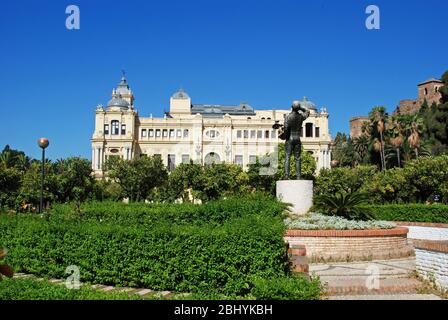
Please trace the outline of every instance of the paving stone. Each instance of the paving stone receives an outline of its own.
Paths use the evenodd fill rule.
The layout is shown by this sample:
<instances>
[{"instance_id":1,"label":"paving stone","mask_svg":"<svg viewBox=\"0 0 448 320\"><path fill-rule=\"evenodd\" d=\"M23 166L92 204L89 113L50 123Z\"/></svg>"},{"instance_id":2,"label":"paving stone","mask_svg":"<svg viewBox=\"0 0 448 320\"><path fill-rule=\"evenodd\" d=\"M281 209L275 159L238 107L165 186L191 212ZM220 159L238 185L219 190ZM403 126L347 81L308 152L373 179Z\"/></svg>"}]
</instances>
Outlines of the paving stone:
<instances>
[{"instance_id":1,"label":"paving stone","mask_svg":"<svg viewBox=\"0 0 448 320\"><path fill-rule=\"evenodd\" d=\"M107 286L102 288L99 290L106 291L111 291L115 289L115 287L111 286Z\"/></svg>"},{"instance_id":2,"label":"paving stone","mask_svg":"<svg viewBox=\"0 0 448 320\"><path fill-rule=\"evenodd\" d=\"M140 296L144 296L148 294L153 292L153 290L148 289L145 289L141 290L135 293L138 294Z\"/></svg>"}]
</instances>

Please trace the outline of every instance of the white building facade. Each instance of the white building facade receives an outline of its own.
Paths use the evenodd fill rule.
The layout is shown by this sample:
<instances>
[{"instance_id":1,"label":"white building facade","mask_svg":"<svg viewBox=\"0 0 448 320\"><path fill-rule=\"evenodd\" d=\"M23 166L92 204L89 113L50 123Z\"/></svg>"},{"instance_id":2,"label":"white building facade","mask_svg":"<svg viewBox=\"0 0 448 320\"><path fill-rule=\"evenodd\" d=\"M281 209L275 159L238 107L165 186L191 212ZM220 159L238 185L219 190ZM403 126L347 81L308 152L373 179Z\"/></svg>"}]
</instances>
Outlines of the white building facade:
<instances>
[{"instance_id":1,"label":"white building facade","mask_svg":"<svg viewBox=\"0 0 448 320\"><path fill-rule=\"evenodd\" d=\"M277 145L283 141L278 138L277 133L272 127L276 121L283 123L285 115L289 113L291 109L277 110L256 110L246 103L233 106L193 104L189 95L183 90L177 91L170 99L169 112L162 118L140 117L134 105L134 94L123 76L118 87L112 91L112 98L105 107L100 105L96 108L95 123L95 130L92 137L92 167L96 177L101 178L104 174L104 164L110 156L118 156L127 160L144 155L160 155L164 163L170 170L180 163L188 163L192 161L203 164L214 161L238 164L245 168L259 156L277 152ZM330 168L331 154L330 148L331 138L328 126L328 114L325 108L318 111L315 104L305 98L300 103L310 110L310 117L304 122L301 139L305 150L312 154L316 161L318 171L322 168Z\"/></svg>"}]
</instances>

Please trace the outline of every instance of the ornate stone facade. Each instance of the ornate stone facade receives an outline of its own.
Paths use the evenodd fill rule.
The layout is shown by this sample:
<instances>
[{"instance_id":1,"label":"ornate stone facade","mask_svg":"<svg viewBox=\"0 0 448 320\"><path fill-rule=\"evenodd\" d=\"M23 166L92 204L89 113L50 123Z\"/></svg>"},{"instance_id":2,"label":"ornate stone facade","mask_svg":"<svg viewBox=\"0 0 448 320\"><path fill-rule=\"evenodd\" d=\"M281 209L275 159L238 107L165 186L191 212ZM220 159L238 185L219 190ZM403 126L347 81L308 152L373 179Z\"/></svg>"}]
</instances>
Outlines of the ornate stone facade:
<instances>
[{"instance_id":1,"label":"ornate stone facade","mask_svg":"<svg viewBox=\"0 0 448 320\"><path fill-rule=\"evenodd\" d=\"M170 99L170 108L163 118L140 117L134 105L134 96L124 76L117 88L113 90L111 99L106 107L99 105L96 110L95 119L95 130L92 137L92 166L96 177L103 177L103 164L110 156L120 156L124 160L143 155L159 155L170 170L180 163L192 161L204 164L209 161L221 161L238 164L245 168L259 156L275 152L281 141L272 127L276 120L283 123L284 116L290 112L289 108L281 110L256 110L246 103L234 106L193 104L189 95L183 90L177 91ZM302 140L305 150L311 153L316 160L318 169L330 167L331 153L329 146L331 141L328 125L328 114L325 108L318 111L315 104L305 98L300 102L312 112L303 125Z\"/></svg>"}]
</instances>

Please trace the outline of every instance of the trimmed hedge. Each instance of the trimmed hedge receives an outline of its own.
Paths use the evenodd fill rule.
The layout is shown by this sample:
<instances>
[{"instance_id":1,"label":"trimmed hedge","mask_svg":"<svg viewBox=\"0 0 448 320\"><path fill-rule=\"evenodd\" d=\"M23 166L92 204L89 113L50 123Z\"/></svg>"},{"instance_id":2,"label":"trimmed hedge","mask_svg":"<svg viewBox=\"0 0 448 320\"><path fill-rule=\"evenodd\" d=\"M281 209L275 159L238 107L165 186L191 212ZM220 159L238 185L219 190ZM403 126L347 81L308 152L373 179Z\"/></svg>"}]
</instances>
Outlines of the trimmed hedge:
<instances>
[{"instance_id":1,"label":"trimmed hedge","mask_svg":"<svg viewBox=\"0 0 448 320\"><path fill-rule=\"evenodd\" d=\"M57 278L66 278L65 267L76 264L80 269L81 281L108 285L137 287L182 292L202 292L242 296L249 294L254 285L253 278L273 278L284 277L289 273L286 248L283 238L285 228L281 216L283 205L272 199L232 199L212 202L204 206L180 205L128 205L106 203L102 209L101 204L88 204L78 213L63 207L48 219L35 215L0 216L0 245L9 249L6 262L14 267L16 271Z\"/></svg>"},{"instance_id":2,"label":"trimmed hedge","mask_svg":"<svg viewBox=\"0 0 448 320\"><path fill-rule=\"evenodd\" d=\"M61 285L52 284L46 281L40 281L36 279L5 279L0 282L0 300L142 300L138 295L129 295L125 293L109 292L104 292L85 287L76 290L66 288L65 286Z\"/></svg>"},{"instance_id":3,"label":"trimmed hedge","mask_svg":"<svg viewBox=\"0 0 448 320\"><path fill-rule=\"evenodd\" d=\"M418 204L396 205L390 204L392 205L387 205L373 206L375 205L366 206L372 213L376 220L395 221L417 222L440 223L448 223L448 205L430 205Z\"/></svg>"},{"instance_id":4,"label":"trimmed hedge","mask_svg":"<svg viewBox=\"0 0 448 320\"><path fill-rule=\"evenodd\" d=\"M55 205L49 217L52 221L63 223L69 221L84 221L99 222L103 224L109 224L126 226L139 225L146 225L150 226L161 221L165 221L172 224L185 225L196 225L200 226L206 223L218 226L230 219L235 218L252 215L258 215L272 217L280 217L287 206L270 198L259 194L247 195L244 199L237 197L232 197L225 200L220 200L208 202L203 205L196 205L187 203L181 204L171 204L157 203L153 204L133 203L128 204L121 202L91 202L83 203L80 208L80 212L76 212L74 204L63 204Z\"/></svg>"}]
</instances>

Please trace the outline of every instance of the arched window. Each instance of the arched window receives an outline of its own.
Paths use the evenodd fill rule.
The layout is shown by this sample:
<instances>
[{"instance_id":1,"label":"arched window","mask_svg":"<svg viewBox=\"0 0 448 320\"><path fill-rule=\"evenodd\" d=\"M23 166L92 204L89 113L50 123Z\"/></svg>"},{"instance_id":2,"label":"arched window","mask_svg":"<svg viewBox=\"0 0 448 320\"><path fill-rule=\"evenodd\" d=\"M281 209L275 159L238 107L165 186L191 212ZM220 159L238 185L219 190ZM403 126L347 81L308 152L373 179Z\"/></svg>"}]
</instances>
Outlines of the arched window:
<instances>
[{"instance_id":1,"label":"arched window","mask_svg":"<svg viewBox=\"0 0 448 320\"><path fill-rule=\"evenodd\" d=\"M112 135L118 135L119 133L119 121L117 120L112 120L111 123L111 131Z\"/></svg>"},{"instance_id":2,"label":"arched window","mask_svg":"<svg viewBox=\"0 0 448 320\"><path fill-rule=\"evenodd\" d=\"M427 95L428 94L428 90L426 87L424 90L424 94Z\"/></svg>"}]
</instances>

